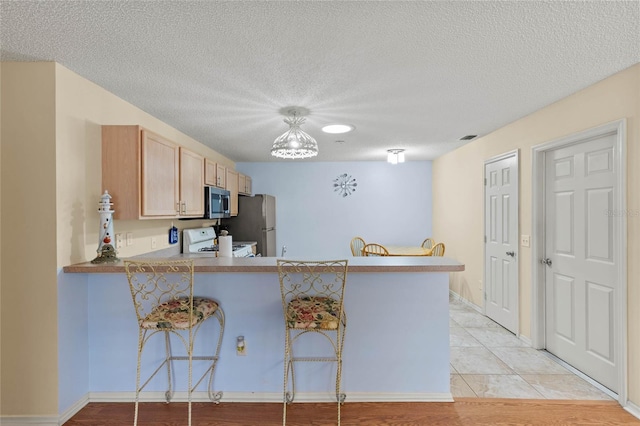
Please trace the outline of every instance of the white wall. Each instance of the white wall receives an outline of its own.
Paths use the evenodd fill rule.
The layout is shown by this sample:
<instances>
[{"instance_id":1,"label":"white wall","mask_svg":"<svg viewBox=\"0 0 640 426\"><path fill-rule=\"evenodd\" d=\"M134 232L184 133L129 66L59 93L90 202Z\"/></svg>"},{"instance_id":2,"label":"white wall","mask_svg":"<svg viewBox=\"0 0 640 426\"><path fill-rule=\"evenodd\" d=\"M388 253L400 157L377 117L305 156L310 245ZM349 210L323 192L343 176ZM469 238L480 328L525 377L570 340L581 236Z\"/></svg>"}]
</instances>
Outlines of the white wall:
<instances>
[{"instance_id":1,"label":"white wall","mask_svg":"<svg viewBox=\"0 0 640 426\"><path fill-rule=\"evenodd\" d=\"M383 162L307 162L303 161L264 163L236 163L237 170L252 177L253 193L264 193L276 196L277 212L277 254L280 255L282 246L287 245L287 257L343 258L352 256L348 245L354 236L362 236L366 241L388 244L418 245L432 233L431 161L419 161L393 165ZM356 191L344 198L334 191L333 180L344 172L356 179L357 184Z\"/></svg>"}]
</instances>

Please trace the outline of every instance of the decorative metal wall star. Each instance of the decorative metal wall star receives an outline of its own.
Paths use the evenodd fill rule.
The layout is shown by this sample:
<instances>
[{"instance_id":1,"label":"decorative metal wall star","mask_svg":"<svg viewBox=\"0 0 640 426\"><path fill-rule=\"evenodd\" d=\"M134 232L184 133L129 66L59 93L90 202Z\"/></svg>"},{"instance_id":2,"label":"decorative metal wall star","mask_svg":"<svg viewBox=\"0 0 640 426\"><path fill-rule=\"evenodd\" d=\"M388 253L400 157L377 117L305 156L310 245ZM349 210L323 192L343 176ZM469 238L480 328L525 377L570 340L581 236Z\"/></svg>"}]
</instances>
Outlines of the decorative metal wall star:
<instances>
[{"instance_id":1,"label":"decorative metal wall star","mask_svg":"<svg viewBox=\"0 0 640 426\"><path fill-rule=\"evenodd\" d=\"M334 181L334 192L337 192L343 196L341 197L346 197L347 195L351 195L356 189L357 186L356 179L351 176L345 173L338 176Z\"/></svg>"}]
</instances>

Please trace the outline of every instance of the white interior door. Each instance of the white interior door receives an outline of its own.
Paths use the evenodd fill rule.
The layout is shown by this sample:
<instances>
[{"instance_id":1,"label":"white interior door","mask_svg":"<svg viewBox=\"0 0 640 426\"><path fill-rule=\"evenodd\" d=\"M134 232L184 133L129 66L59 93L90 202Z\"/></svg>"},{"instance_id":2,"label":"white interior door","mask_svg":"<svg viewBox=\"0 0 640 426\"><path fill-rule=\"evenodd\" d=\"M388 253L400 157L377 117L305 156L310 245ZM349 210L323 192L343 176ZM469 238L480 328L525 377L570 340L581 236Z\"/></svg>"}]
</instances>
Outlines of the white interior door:
<instances>
[{"instance_id":1,"label":"white interior door","mask_svg":"<svg viewBox=\"0 0 640 426\"><path fill-rule=\"evenodd\" d=\"M621 221L615 219L616 198L620 196L616 188L615 133L593 138L580 143L545 152L545 259L545 337L547 350L615 392L619 390L616 349L617 332L614 323L617 295L621 284L618 274L619 252L617 238Z\"/></svg>"},{"instance_id":2,"label":"white interior door","mask_svg":"<svg viewBox=\"0 0 640 426\"><path fill-rule=\"evenodd\" d=\"M515 151L487 161L485 165L485 258L484 279L485 314L492 319L514 333L518 333L518 196L518 153Z\"/></svg>"}]
</instances>

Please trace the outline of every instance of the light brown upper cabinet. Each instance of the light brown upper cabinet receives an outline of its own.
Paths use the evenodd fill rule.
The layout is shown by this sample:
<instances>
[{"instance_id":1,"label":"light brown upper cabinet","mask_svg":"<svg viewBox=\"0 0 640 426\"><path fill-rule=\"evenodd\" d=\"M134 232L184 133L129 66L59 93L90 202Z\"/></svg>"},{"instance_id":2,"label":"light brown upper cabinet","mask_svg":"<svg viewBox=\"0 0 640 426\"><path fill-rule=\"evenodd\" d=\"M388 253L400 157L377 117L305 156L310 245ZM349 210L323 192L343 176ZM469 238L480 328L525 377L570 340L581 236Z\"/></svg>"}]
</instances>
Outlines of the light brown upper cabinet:
<instances>
[{"instance_id":1,"label":"light brown upper cabinet","mask_svg":"<svg viewBox=\"0 0 640 426\"><path fill-rule=\"evenodd\" d=\"M239 172L238 177L238 190L239 194L246 195L251 195L252 189L252 180L250 176L245 175Z\"/></svg>"},{"instance_id":2,"label":"light brown upper cabinet","mask_svg":"<svg viewBox=\"0 0 640 426\"><path fill-rule=\"evenodd\" d=\"M180 217L204 217L204 157L199 155L182 147L180 149Z\"/></svg>"},{"instance_id":3,"label":"light brown upper cabinet","mask_svg":"<svg viewBox=\"0 0 640 426\"><path fill-rule=\"evenodd\" d=\"M213 186L222 188L226 188L226 167L213 161L209 159L205 159L205 185L209 186Z\"/></svg>"},{"instance_id":4,"label":"light brown upper cabinet","mask_svg":"<svg viewBox=\"0 0 640 426\"><path fill-rule=\"evenodd\" d=\"M205 185L210 186L216 186L216 163L213 161L207 158L206 160L205 158Z\"/></svg>"},{"instance_id":5,"label":"light brown upper cabinet","mask_svg":"<svg viewBox=\"0 0 640 426\"><path fill-rule=\"evenodd\" d=\"M222 188L226 188L226 167L220 164L216 164L216 178L217 182L215 186Z\"/></svg>"},{"instance_id":6,"label":"light brown upper cabinet","mask_svg":"<svg viewBox=\"0 0 640 426\"><path fill-rule=\"evenodd\" d=\"M230 216L238 216L238 174L235 170L227 169L226 172L226 189L230 191Z\"/></svg>"},{"instance_id":7,"label":"light brown upper cabinet","mask_svg":"<svg viewBox=\"0 0 640 426\"><path fill-rule=\"evenodd\" d=\"M102 127L102 189L108 190L114 204L114 219L145 219L187 217L200 217L204 215L204 158L154 133L135 125L110 125Z\"/></svg>"}]
</instances>

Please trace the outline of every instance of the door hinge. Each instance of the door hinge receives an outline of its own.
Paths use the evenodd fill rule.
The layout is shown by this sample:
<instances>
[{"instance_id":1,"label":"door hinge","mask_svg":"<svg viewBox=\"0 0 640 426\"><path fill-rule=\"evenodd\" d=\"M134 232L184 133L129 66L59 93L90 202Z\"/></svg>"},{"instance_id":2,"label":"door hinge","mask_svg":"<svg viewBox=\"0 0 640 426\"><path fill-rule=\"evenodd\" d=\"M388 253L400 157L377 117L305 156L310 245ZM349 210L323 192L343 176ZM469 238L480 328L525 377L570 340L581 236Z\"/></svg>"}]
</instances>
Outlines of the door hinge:
<instances>
[{"instance_id":1,"label":"door hinge","mask_svg":"<svg viewBox=\"0 0 640 426\"><path fill-rule=\"evenodd\" d=\"M487 241L487 237L485 235L484 237L484 243L488 242Z\"/></svg>"},{"instance_id":2,"label":"door hinge","mask_svg":"<svg viewBox=\"0 0 640 426\"><path fill-rule=\"evenodd\" d=\"M487 183L487 178L484 178L484 184L486 187Z\"/></svg>"}]
</instances>

